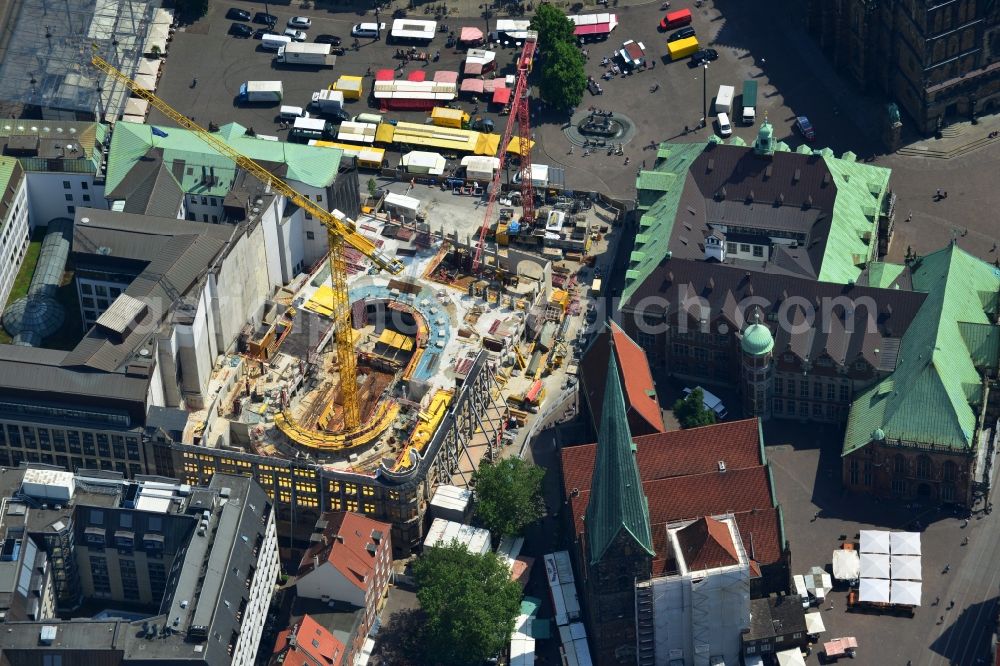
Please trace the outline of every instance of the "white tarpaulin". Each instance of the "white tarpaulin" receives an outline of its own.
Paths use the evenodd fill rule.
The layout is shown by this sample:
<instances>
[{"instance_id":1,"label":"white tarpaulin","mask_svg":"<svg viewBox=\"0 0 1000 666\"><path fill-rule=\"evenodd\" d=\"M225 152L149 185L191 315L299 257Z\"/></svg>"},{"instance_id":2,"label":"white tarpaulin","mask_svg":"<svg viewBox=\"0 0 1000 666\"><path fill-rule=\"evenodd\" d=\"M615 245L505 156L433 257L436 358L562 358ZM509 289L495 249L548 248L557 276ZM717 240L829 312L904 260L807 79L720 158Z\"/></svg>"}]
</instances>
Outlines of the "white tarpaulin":
<instances>
[{"instance_id":1,"label":"white tarpaulin","mask_svg":"<svg viewBox=\"0 0 1000 666\"><path fill-rule=\"evenodd\" d=\"M890 576L890 556L885 554L862 552L860 556L860 576L863 578L873 578L888 579Z\"/></svg>"},{"instance_id":2,"label":"white tarpaulin","mask_svg":"<svg viewBox=\"0 0 1000 666\"><path fill-rule=\"evenodd\" d=\"M891 557L891 578L894 580L906 580L917 581L922 580L921 569L921 558L918 556L893 554Z\"/></svg>"},{"instance_id":3,"label":"white tarpaulin","mask_svg":"<svg viewBox=\"0 0 1000 666\"><path fill-rule=\"evenodd\" d=\"M819 634L826 631L824 623L822 618L822 614L818 612L813 612L804 614L807 634Z\"/></svg>"},{"instance_id":4,"label":"white tarpaulin","mask_svg":"<svg viewBox=\"0 0 1000 666\"><path fill-rule=\"evenodd\" d=\"M886 554L890 553L890 532L870 530L862 530L860 533L860 551L863 553L881 553Z\"/></svg>"},{"instance_id":5,"label":"white tarpaulin","mask_svg":"<svg viewBox=\"0 0 1000 666\"><path fill-rule=\"evenodd\" d=\"M148 111L149 103L147 100L133 97L128 99L126 105L124 112L125 115L139 116L144 117Z\"/></svg>"},{"instance_id":6,"label":"white tarpaulin","mask_svg":"<svg viewBox=\"0 0 1000 666\"><path fill-rule=\"evenodd\" d=\"M852 581L858 579L860 575L860 561L858 551L852 550L839 549L833 551L832 564L833 578L839 580L847 580Z\"/></svg>"},{"instance_id":7,"label":"white tarpaulin","mask_svg":"<svg viewBox=\"0 0 1000 666\"><path fill-rule=\"evenodd\" d=\"M859 600L864 602L881 603L889 603L890 599L890 582L886 579L878 579L860 578L859 596Z\"/></svg>"},{"instance_id":8,"label":"white tarpaulin","mask_svg":"<svg viewBox=\"0 0 1000 666\"><path fill-rule=\"evenodd\" d=\"M162 61L160 58L144 58L146 57L140 59L137 74L156 76L159 71Z\"/></svg>"},{"instance_id":9,"label":"white tarpaulin","mask_svg":"<svg viewBox=\"0 0 1000 666\"><path fill-rule=\"evenodd\" d=\"M891 603L895 604L911 606L920 606L921 590L922 585L919 581L903 580L893 580L891 583Z\"/></svg>"},{"instance_id":10,"label":"white tarpaulin","mask_svg":"<svg viewBox=\"0 0 1000 666\"><path fill-rule=\"evenodd\" d=\"M801 650L797 649L787 650L776 653L779 666L806 666L806 662L802 655Z\"/></svg>"},{"instance_id":11,"label":"white tarpaulin","mask_svg":"<svg viewBox=\"0 0 1000 666\"><path fill-rule=\"evenodd\" d=\"M919 532L892 532L890 535L890 552L894 555L921 555L921 544Z\"/></svg>"}]
</instances>

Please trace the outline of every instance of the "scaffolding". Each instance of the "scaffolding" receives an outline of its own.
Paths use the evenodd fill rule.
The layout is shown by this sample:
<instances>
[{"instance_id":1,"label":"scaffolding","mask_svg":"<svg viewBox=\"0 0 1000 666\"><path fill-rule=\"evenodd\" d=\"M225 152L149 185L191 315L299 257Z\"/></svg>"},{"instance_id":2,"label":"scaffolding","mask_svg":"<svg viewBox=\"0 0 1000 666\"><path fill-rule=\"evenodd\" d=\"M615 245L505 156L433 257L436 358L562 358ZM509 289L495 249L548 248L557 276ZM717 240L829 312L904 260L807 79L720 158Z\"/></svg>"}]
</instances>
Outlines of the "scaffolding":
<instances>
[{"instance_id":1,"label":"scaffolding","mask_svg":"<svg viewBox=\"0 0 1000 666\"><path fill-rule=\"evenodd\" d=\"M93 45L113 65L130 76L136 75L160 0L13 0L0 16L4 23L0 37L0 81L4 82L0 105L6 116L40 116L44 119L89 120L120 116L130 95L128 86L91 67L90 56Z\"/></svg>"}]
</instances>

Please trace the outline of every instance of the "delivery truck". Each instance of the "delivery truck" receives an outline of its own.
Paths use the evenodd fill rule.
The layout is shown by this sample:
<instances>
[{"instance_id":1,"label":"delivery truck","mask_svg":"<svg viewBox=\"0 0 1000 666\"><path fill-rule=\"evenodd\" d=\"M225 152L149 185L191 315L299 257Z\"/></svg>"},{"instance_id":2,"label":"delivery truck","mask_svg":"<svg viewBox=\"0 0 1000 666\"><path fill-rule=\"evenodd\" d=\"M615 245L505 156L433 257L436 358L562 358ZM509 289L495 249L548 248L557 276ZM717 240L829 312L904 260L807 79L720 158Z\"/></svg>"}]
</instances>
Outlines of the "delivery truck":
<instances>
[{"instance_id":1,"label":"delivery truck","mask_svg":"<svg viewBox=\"0 0 1000 666\"><path fill-rule=\"evenodd\" d=\"M341 91L325 89L316 92L312 94L311 99L312 106L320 113L331 113L342 109L344 104L344 95Z\"/></svg>"},{"instance_id":2,"label":"delivery truck","mask_svg":"<svg viewBox=\"0 0 1000 666\"><path fill-rule=\"evenodd\" d=\"M690 56L700 49L697 37L690 37L667 43L667 49L668 55L671 61L676 61Z\"/></svg>"},{"instance_id":3,"label":"delivery truck","mask_svg":"<svg viewBox=\"0 0 1000 666\"><path fill-rule=\"evenodd\" d=\"M259 104L263 103L272 104L277 104L281 102L283 95L283 86L281 81L247 81L240 85L238 98L240 103L247 104Z\"/></svg>"},{"instance_id":4,"label":"delivery truck","mask_svg":"<svg viewBox=\"0 0 1000 666\"><path fill-rule=\"evenodd\" d=\"M276 59L279 64L318 67L333 67L336 61L336 56L331 53L332 46L330 44L293 42L279 47Z\"/></svg>"},{"instance_id":5,"label":"delivery truck","mask_svg":"<svg viewBox=\"0 0 1000 666\"><path fill-rule=\"evenodd\" d=\"M743 82L742 93L742 118L745 125L754 125L756 118L756 111L758 84L756 80L747 80Z\"/></svg>"},{"instance_id":6,"label":"delivery truck","mask_svg":"<svg viewBox=\"0 0 1000 666\"><path fill-rule=\"evenodd\" d=\"M717 115L723 113L727 114L731 113L732 105L735 94L735 90L733 86L727 85L720 85L717 94L715 102L715 111Z\"/></svg>"}]
</instances>

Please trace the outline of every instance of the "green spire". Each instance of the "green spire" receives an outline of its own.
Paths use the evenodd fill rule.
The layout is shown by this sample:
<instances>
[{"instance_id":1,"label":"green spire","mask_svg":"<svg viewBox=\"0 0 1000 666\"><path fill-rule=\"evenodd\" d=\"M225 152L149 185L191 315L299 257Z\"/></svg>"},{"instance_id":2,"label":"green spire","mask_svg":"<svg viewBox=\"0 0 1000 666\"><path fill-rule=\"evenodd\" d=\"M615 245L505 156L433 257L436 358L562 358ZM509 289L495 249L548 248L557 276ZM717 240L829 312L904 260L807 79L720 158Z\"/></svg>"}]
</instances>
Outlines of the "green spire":
<instances>
[{"instance_id":1,"label":"green spire","mask_svg":"<svg viewBox=\"0 0 1000 666\"><path fill-rule=\"evenodd\" d=\"M595 564L601 560L610 545L623 530L639 548L654 556L647 500L643 491L635 455L635 448L629 428L619 376L616 355L612 349L607 376L590 497L586 513L586 532L590 563Z\"/></svg>"},{"instance_id":2,"label":"green spire","mask_svg":"<svg viewBox=\"0 0 1000 666\"><path fill-rule=\"evenodd\" d=\"M765 112L764 119L760 127L757 138L754 142L753 147L757 154L763 156L773 156L775 150L775 146L773 138L773 127L770 123Z\"/></svg>"}]
</instances>

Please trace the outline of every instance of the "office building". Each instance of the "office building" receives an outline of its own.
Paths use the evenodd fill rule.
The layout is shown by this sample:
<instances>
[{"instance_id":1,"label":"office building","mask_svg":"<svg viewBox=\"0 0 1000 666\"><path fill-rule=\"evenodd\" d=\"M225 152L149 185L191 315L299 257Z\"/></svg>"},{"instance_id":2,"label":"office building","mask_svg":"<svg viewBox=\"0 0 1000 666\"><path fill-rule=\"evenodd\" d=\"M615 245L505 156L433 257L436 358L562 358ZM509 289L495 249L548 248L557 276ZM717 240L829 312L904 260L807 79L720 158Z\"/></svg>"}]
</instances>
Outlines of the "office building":
<instances>
[{"instance_id":1,"label":"office building","mask_svg":"<svg viewBox=\"0 0 1000 666\"><path fill-rule=\"evenodd\" d=\"M28 248L30 238L26 178L24 171L17 160L9 157L0 157L0 304L6 304L13 284Z\"/></svg>"},{"instance_id":2,"label":"office building","mask_svg":"<svg viewBox=\"0 0 1000 666\"><path fill-rule=\"evenodd\" d=\"M113 666L150 663L248 666L254 664L279 568L273 507L259 486L249 478L219 475L206 487L192 487L159 477L141 477L129 482L118 473L87 470L75 474L48 467L23 467L0 471L5 497L2 519L3 556L0 560L0 599L5 603L3 664L13 666L58 663L68 666L105 663Z\"/></svg>"}]
</instances>

